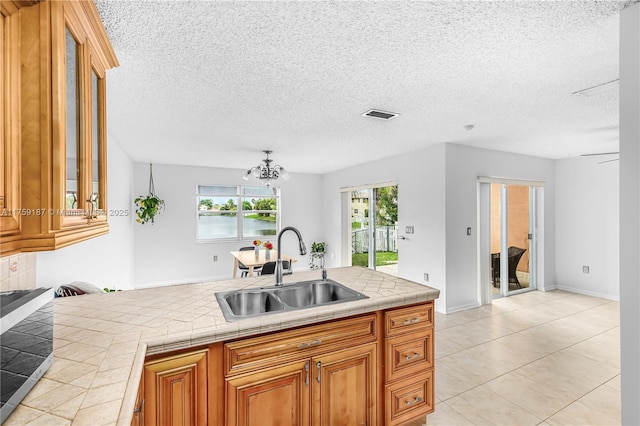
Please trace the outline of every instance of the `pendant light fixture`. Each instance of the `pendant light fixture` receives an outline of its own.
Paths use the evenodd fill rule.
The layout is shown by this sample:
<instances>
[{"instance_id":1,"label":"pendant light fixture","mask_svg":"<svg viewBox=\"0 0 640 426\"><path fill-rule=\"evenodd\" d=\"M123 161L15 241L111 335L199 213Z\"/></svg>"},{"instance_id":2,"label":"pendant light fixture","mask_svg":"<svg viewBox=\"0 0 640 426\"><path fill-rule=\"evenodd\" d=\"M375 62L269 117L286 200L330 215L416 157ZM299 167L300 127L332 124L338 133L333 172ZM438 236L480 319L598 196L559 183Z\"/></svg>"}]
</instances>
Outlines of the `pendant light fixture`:
<instances>
[{"instance_id":1,"label":"pendant light fixture","mask_svg":"<svg viewBox=\"0 0 640 426\"><path fill-rule=\"evenodd\" d=\"M281 178L286 181L290 177L288 172L281 165L270 165L274 161L268 157L273 152L270 150L262 150L266 155L266 159L263 159L263 163L251 168L242 176L244 180L248 181L250 174L263 182L268 188L271 183L279 178Z\"/></svg>"}]
</instances>

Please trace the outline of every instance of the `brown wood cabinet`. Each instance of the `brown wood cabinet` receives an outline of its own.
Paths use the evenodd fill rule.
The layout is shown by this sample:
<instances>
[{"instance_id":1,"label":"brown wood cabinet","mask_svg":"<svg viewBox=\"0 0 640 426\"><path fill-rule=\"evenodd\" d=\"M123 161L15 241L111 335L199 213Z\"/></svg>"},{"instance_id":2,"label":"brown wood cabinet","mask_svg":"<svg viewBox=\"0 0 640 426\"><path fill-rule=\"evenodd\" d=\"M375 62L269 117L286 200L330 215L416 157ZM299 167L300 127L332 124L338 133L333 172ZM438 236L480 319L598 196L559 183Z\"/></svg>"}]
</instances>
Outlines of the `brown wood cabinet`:
<instances>
[{"instance_id":1,"label":"brown wood cabinet","mask_svg":"<svg viewBox=\"0 0 640 426\"><path fill-rule=\"evenodd\" d=\"M409 422L434 411L435 406L433 373L434 369L434 345L433 338L434 322L433 301L425 304L390 310L385 313L385 425L397 425Z\"/></svg>"},{"instance_id":2,"label":"brown wood cabinet","mask_svg":"<svg viewBox=\"0 0 640 426\"><path fill-rule=\"evenodd\" d=\"M421 304L366 314L278 332L213 344L202 348L151 357L145 363L143 374L143 425L215 424L260 426L269 424L305 426L312 425L399 425L418 420L434 410L433 301Z\"/></svg>"},{"instance_id":3,"label":"brown wood cabinet","mask_svg":"<svg viewBox=\"0 0 640 426\"><path fill-rule=\"evenodd\" d=\"M68 0L34 2L2 1L2 85L3 113L0 130L4 136L0 152L0 225L0 255L29 251L51 250L91 238L108 232L106 196L106 70L119 65L94 4L89 0Z\"/></svg>"},{"instance_id":4,"label":"brown wood cabinet","mask_svg":"<svg viewBox=\"0 0 640 426\"><path fill-rule=\"evenodd\" d=\"M375 313L258 337L243 339L225 344L227 425L261 425L265 424L316 425L368 425L376 423L377 380L376 364L378 315Z\"/></svg>"},{"instance_id":5,"label":"brown wood cabinet","mask_svg":"<svg viewBox=\"0 0 640 426\"><path fill-rule=\"evenodd\" d=\"M217 366L221 365L221 346L218 344L207 347L185 351L169 355L164 355L147 359L144 365L142 381L144 400L135 407L142 407L138 415L142 417L142 423L147 426L156 425L197 425L220 424L223 412L216 403L221 397L221 388L218 384L220 379L221 370Z\"/></svg>"}]
</instances>

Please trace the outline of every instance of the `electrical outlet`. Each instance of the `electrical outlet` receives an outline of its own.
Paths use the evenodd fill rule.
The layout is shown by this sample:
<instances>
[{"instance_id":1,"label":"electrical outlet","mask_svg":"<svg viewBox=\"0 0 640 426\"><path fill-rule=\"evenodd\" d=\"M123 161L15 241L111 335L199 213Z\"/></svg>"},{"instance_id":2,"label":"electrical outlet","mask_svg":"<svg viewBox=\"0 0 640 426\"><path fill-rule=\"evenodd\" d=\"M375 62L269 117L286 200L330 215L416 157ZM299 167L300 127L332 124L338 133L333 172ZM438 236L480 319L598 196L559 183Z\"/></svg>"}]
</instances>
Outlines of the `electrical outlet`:
<instances>
[{"instance_id":1,"label":"electrical outlet","mask_svg":"<svg viewBox=\"0 0 640 426\"><path fill-rule=\"evenodd\" d=\"M589 266L583 266L583 268L582 269L584 274L588 274L590 273L589 268Z\"/></svg>"},{"instance_id":2,"label":"electrical outlet","mask_svg":"<svg viewBox=\"0 0 640 426\"><path fill-rule=\"evenodd\" d=\"M218 256L216 255L213 256L213 261L216 262L218 261Z\"/></svg>"},{"instance_id":3,"label":"electrical outlet","mask_svg":"<svg viewBox=\"0 0 640 426\"><path fill-rule=\"evenodd\" d=\"M406 226L405 228L405 232L408 234L413 234L414 232L414 226Z\"/></svg>"},{"instance_id":4,"label":"electrical outlet","mask_svg":"<svg viewBox=\"0 0 640 426\"><path fill-rule=\"evenodd\" d=\"M424 273L424 281L428 282L429 280L429 275L428 273Z\"/></svg>"}]
</instances>

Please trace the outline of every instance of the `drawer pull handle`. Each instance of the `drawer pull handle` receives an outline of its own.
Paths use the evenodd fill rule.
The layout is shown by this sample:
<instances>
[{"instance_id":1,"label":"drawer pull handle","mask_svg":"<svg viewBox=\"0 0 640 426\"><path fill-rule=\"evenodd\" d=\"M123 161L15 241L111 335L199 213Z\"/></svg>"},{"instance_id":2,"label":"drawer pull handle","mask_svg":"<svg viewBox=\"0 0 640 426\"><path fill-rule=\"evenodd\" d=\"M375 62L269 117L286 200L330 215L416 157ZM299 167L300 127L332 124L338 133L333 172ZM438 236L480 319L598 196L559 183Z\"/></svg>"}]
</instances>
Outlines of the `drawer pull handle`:
<instances>
[{"instance_id":1,"label":"drawer pull handle","mask_svg":"<svg viewBox=\"0 0 640 426\"><path fill-rule=\"evenodd\" d=\"M319 339L311 342L304 342L299 345L298 346L299 349L303 349L309 347L319 345L321 342L321 340Z\"/></svg>"},{"instance_id":2,"label":"drawer pull handle","mask_svg":"<svg viewBox=\"0 0 640 426\"><path fill-rule=\"evenodd\" d=\"M321 368L322 366L321 361L319 361L316 363L317 371L317 382L320 383L321 381Z\"/></svg>"},{"instance_id":3,"label":"drawer pull handle","mask_svg":"<svg viewBox=\"0 0 640 426\"><path fill-rule=\"evenodd\" d=\"M420 322L420 318L416 317L415 318L407 319L404 320L404 324L406 325L410 324L414 324Z\"/></svg>"},{"instance_id":4,"label":"drawer pull handle","mask_svg":"<svg viewBox=\"0 0 640 426\"><path fill-rule=\"evenodd\" d=\"M423 398L421 397L415 397L414 399L409 401L405 401L406 405L409 406L410 406L423 401Z\"/></svg>"},{"instance_id":5,"label":"drawer pull handle","mask_svg":"<svg viewBox=\"0 0 640 426\"><path fill-rule=\"evenodd\" d=\"M416 352L412 355L405 355L405 360L408 361L409 361L416 358L420 357L420 354Z\"/></svg>"}]
</instances>

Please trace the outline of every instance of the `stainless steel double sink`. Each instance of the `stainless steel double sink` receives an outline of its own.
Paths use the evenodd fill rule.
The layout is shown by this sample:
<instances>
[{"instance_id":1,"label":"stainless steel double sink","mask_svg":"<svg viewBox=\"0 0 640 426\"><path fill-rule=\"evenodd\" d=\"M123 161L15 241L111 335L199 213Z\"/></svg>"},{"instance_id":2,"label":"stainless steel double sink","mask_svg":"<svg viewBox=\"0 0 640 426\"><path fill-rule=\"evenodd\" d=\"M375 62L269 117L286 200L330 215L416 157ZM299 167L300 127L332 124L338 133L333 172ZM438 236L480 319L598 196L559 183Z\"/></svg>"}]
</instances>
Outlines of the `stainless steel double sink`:
<instances>
[{"instance_id":1,"label":"stainless steel double sink","mask_svg":"<svg viewBox=\"0 0 640 426\"><path fill-rule=\"evenodd\" d=\"M311 280L278 286L220 292L214 293L225 318L229 322L241 319L308 308L340 303L369 298L364 295L330 279L324 280Z\"/></svg>"}]
</instances>

